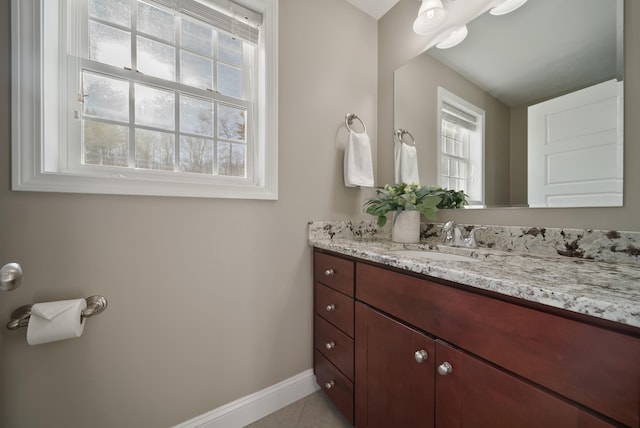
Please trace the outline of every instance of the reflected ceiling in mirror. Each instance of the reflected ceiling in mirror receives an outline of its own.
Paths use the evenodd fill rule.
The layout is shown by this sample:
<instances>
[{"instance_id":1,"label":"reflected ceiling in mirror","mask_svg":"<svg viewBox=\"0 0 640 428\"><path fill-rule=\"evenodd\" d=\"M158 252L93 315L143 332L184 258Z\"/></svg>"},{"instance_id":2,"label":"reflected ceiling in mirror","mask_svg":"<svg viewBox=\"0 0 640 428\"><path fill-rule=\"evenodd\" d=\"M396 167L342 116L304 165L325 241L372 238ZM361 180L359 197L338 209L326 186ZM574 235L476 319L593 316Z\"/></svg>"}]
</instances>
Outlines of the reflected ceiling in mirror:
<instances>
[{"instance_id":1,"label":"reflected ceiling in mirror","mask_svg":"<svg viewBox=\"0 0 640 428\"><path fill-rule=\"evenodd\" d=\"M527 206L527 107L610 79L622 80L623 61L622 48L622 0L531 0L511 14L496 16L485 13L468 24L469 35L462 43L451 49L431 49L397 70L395 74L395 127L409 130L416 137L421 180L429 185L437 182L436 138L437 128L436 87L442 87L484 109L486 114L484 163L485 167L485 206ZM600 204L588 202L584 206L596 206ZM621 145L619 149L621 163L622 151Z\"/></svg>"},{"instance_id":2,"label":"reflected ceiling in mirror","mask_svg":"<svg viewBox=\"0 0 640 428\"><path fill-rule=\"evenodd\" d=\"M430 49L428 53L465 77L508 106L530 104L613 78L622 79L622 52L618 50L618 45L622 46L622 28L617 25L617 0L531 0L514 12L503 16L494 16L486 12L469 24L469 35L464 42L452 49Z\"/></svg>"}]
</instances>

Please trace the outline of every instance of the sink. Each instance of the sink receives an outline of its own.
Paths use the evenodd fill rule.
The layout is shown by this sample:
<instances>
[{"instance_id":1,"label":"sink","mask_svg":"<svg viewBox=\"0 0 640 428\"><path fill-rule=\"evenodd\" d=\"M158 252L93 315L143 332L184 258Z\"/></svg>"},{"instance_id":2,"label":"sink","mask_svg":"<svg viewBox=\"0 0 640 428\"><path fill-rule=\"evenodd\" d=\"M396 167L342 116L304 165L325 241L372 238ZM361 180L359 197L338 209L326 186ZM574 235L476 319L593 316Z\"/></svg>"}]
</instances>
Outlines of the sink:
<instances>
[{"instance_id":1,"label":"sink","mask_svg":"<svg viewBox=\"0 0 640 428\"><path fill-rule=\"evenodd\" d=\"M391 252L395 255L423 260L446 261L453 261L476 262L480 261L480 259L472 257L455 254L431 251L421 250L395 250Z\"/></svg>"}]
</instances>

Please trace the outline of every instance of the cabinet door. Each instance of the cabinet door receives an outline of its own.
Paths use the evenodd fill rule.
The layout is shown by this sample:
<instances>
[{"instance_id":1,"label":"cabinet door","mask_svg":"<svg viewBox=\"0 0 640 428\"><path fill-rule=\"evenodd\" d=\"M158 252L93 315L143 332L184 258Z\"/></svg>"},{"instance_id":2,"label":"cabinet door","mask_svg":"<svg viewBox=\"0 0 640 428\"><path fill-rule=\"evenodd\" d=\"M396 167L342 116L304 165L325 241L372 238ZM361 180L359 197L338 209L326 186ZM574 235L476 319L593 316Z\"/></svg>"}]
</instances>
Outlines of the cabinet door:
<instances>
[{"instance_id":1,"label":"cabinet door","mask_svg":"<svg viewBox=\"0 0 640 428\"><path fill-rule=\"evenodd\" d=\"M430 428L434 426L434 387L435 369L434 358L435 344L434 340L380 313L361 303L356 302L356 384L356 427L360 428L421 427Z\"/></svg>"},{"instance_id":2,"label":"cabinet door","mask_svg":"<svg viewBox=\"0 0 640 428\"><path fill-rule=\"evenodd\" d=\"M436 427L441 428L465 427L482 428L537 428L541 427L582 428L614 427L604 421L559 398L544 391L535 386L453 348L444 342L436 340L436 369L438 373L436 381Z\"/></svg>"}]
</instances>

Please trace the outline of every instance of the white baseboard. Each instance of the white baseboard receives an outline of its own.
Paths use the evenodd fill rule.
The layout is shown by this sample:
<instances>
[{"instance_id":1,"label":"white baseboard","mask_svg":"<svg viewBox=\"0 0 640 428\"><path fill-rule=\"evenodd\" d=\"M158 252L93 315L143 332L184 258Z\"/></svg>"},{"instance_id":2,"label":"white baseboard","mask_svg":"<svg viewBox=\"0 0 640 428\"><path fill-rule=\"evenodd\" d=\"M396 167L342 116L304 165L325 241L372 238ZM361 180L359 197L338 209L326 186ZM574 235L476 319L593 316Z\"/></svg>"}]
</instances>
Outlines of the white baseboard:
<instances>
[{"instance_id":1,"label":"white baseboard","mask_svg":"<svg viewBox=\"0 0 640 428\"><path fill-rule=\"evenodd\" d=\"M319 389L312 369L308 370L255 393L246 396L173 427L175 428L241 428L258 420L314 392Z\"/></svg>"}]
</instances>

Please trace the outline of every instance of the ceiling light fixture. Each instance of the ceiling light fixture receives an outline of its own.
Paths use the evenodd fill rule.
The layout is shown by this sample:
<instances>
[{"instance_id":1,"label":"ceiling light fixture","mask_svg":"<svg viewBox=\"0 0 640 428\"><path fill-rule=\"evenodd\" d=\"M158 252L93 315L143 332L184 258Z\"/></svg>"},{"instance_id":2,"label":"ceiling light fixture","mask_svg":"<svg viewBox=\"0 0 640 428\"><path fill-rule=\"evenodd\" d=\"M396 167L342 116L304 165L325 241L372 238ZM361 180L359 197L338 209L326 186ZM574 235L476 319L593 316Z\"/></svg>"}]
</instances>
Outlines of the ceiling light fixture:
<instances>
[{"instance_id":1,"label":"ceiling light fixture","mask_svg":"<svg viewBox=\"0 0 640 428\"><path fill-rule=\"evenodd\" d=\"M490 14L498 16L507 14L517 9L523 5L528 0L506 0L490 10Z\"/></svg>"},{"instance_id":2,"label":"ceiling light fixture","mask_svg":"<svg viewBox=\"0 0 640 428\"><path fill-rule=\"evenodd\" d=\"M426 35L432 33L437 30L446 19L446 11L443 6L441 0L422 0L418 15L414 21L413 26L414 32L420 35Z\"/></svg>"},{"instance_id":3,"label":"ceiling light fixture","mask_svg":"<svg viewBox=\"0 0 640 428\"><path fill-rule=\"evenodd\" d=\"M466 24L462 26L457 28L452 31L446 39L436 45L437 48L442 49L446 49L451 48L457 45L463 41L467 37L468 31Z\"/></svg>"}]
</instances>

